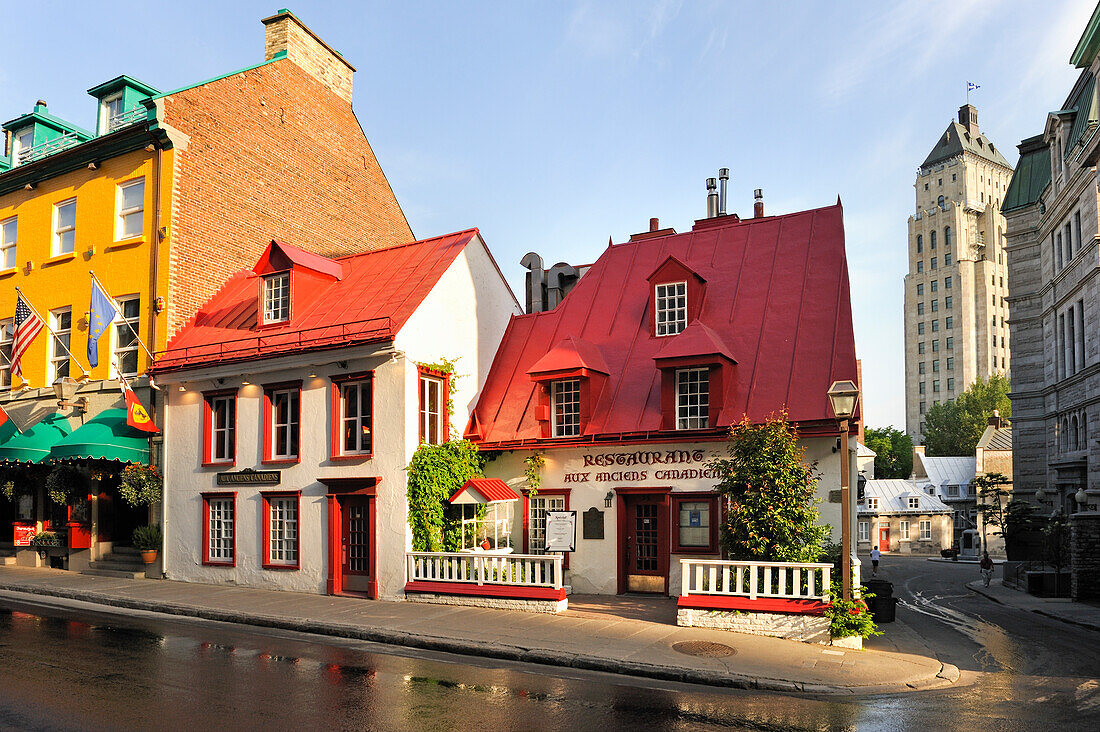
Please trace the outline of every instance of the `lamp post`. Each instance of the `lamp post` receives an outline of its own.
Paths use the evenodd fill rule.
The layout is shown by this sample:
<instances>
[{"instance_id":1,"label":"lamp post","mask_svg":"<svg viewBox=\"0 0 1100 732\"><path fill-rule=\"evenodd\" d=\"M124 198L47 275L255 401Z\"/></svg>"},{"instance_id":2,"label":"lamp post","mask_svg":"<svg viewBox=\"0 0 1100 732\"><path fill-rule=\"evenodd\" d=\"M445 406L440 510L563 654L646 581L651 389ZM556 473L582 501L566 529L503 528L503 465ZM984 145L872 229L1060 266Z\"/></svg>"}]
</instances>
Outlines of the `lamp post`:
<instances>
[{"instance_id":1,"label":"lamp post","mask_svg":"<svg viewBox=\"0 0 1100 732\"><path fill-rule=\"evenodd\" d=\"M842 591L844 600L850 600L852 595L851 560L850 494L849 485L849 453L848 446L849 420L854 414L860 391L854 382L846 380L834 382L827 393L834 416L838 420L841 442L841 508L843 560L842 567Z\"/></svg>"}]
</instances>

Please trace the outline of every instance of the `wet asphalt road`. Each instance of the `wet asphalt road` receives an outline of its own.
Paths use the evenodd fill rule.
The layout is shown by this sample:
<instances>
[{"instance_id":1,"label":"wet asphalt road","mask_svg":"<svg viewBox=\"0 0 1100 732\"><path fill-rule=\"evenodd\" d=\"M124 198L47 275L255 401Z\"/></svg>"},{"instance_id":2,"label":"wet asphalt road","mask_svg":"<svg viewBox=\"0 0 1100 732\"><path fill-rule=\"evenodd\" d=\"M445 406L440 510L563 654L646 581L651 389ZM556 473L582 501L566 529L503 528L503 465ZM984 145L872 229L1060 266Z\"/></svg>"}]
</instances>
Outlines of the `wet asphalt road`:
<instances>
[{"instance_id":1,"label":"wet asphalt road","mask_svg":"<svg viewBox=\"0 0 1100 732\"><path fill-rule=\"evenodd\" d=\"M724 690L408 650L373 644L129 612L102 614L84 606L52 607L0 599L0 729L251 729L508 730L909 729L930 730L1100 730L1100 634L1003 607L967 591L963 585L977 574L975 568L888 557L882 571L905 601L886 634L869 645L936 656L964 670L959 686L939 691L867 697L813 697Z\"/></svg>"}]
</instances>

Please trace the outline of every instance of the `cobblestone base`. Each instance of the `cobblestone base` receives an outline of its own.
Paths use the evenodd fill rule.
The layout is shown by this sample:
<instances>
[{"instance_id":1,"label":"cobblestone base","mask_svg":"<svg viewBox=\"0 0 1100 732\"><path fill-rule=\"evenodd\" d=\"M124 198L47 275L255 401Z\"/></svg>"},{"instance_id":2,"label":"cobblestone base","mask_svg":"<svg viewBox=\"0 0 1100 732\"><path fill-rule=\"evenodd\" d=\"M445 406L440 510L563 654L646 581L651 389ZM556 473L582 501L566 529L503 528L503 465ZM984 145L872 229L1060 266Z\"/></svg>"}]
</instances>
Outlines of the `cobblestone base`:
<instances>
[{"instance_id":1,"label":"cobblestone base","mask_svg":"<svg viewBox=\"0 0 1100 732\"><path fill-rule=\"evenodd\" d=\"M729 630L756 635L770 636L824 644L829 644L829 619L813 615L707 610L687 608L678 608L677 625L688 627L700 627Z\"/></svg>"},{"instance_id":2,"label":"cobblestone base","mask_svg":"<svg viewBox=\"0 0 1100 732\"><path fill-rule=\"evenodd\" d=\"M406 600L410 602L491 608L540 613L560 613L567 609L568 599L552 600L517 599L480 597L465 595L448 595L425 593L407 593Z\"/></svg>"}]
</instances>

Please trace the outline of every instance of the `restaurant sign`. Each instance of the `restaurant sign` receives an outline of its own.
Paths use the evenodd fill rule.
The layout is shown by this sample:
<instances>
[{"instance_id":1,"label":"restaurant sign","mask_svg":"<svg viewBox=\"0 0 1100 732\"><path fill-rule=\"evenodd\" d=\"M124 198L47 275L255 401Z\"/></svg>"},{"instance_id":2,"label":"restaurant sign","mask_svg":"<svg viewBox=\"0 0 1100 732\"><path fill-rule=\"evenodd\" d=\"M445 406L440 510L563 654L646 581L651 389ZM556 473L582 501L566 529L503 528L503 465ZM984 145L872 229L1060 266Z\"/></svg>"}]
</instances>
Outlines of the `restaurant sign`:
<instances>
[{"instance_id":1,"label":"restaurant sign","mask_svg":"<svg viewBox=\"0 0 1100 732\"><path fill-rule=\"evenodd\" d=\"M28 525L20 524L15 524L13 527L14 538L13 545L19 547L19 546L26 547L31 545L31 540L37 532L37 527L33 524Z\"/></svg>"},{"instance_id":2,"label":"restaurant sign","mask_svg":"<svg viewBox=\"0 0 1100 732\"><path fill-rule=\"evenodd\" d=\"M234 472L217 472L217 485L221 486L238 485L278 485L281 481L281 472L276 470L266 471L257 471L250 468Z\"/></svg>"}]
</instances>

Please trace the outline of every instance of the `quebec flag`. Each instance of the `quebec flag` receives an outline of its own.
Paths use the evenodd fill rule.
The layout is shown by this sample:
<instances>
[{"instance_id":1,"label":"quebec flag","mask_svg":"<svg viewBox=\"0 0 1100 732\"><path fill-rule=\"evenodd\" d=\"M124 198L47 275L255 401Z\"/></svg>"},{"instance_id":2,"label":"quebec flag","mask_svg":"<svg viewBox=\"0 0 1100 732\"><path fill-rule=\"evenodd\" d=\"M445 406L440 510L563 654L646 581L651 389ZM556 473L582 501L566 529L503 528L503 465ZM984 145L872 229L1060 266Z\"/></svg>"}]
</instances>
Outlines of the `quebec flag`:
<instances>
[{"instance_id":1,"label":"quebec flag","mask_svg":"<svg viewBox=\"0 0 1100 732\"><path fill-rule=\"evenodd\" d=\"M89 319L88 356L89 363L92 368L98 366L98 340L105 333L116 316L117 310L114 302L102 289L97 281L93 280Z\"/></svg>"}]
</instances>

